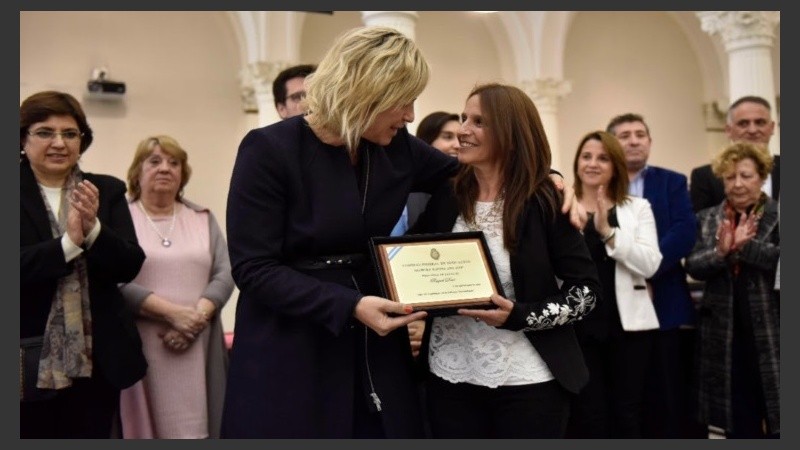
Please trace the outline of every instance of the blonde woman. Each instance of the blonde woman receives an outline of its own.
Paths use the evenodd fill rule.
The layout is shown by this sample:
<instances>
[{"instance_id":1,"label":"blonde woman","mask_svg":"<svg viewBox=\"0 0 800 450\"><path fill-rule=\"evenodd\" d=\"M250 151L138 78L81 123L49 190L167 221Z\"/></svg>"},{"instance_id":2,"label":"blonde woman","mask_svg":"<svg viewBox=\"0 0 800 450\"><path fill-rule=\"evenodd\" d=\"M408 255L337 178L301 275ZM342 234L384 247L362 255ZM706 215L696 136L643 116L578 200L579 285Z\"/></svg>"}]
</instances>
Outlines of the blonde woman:
<instances>
[{"instance_id":1,"label":"blonde woman","mask_svg":"<svg viewBox=\"0 0 800 450\"><path fill-rule=\"evenodd\" d=\"M374 295L379 291L367 251L369 236L389 235L412 190L431 190L456 172L457 161L410 135L405 125L414 120L414 102L428 81L429 67L414 42L390 27L355 28L340 37L306 81L308 113L251 131L241 141L231 180L227 211L227 232L234 279L240 288L223 421L223 438L345 438L368 437L415 438L423 435L406 324L425 317L425 312L411 312L398 303Z\"/></svg>"}]
</instances>

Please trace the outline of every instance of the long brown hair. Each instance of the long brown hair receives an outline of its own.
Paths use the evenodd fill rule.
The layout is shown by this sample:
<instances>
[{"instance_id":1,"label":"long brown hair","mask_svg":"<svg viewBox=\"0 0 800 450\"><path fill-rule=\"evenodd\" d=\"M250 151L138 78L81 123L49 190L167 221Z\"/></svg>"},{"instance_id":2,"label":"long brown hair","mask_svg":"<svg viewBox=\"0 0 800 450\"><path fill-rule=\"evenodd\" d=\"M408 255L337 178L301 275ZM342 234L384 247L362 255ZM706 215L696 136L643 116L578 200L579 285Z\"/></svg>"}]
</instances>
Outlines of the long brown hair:
<instances>
[{"instance_id":1,"label":"long brown hair","mask_svg":"<svg viewBox=\"0 0 800 450\"><path fill-rule=\"evenodd\" d=\"M507 251L514 253L517 245L519 221L528 200L538 194L554 216L560 203L560 196L549 176L551 164L551 150L537 108L531 99L521 90L513 86L490 83L476 86L467 98L477 95L479 97L484 126L490 130L496 159L500 164L502 179L502 194L504 198L503 223L503 238ZM478 186L473 167L465 165L461 168L454 181L456 195L460 211L465 220L472 221L475 216L475 203L478 197Z\"/></svg>"}]
</instances>

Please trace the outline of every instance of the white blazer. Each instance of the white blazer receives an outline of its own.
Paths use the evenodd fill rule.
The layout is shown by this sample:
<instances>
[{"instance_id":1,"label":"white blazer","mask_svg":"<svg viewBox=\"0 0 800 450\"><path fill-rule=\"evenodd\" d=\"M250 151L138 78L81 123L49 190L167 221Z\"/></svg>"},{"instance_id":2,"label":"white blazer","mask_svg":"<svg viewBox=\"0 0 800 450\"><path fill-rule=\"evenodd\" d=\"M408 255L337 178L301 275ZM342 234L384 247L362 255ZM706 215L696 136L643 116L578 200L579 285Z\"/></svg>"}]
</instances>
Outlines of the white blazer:
<instances>
[{"instance_id":1,"label":"white blazer","mask_svg":"<svg viewBox=\"0 0 800 450\"><path fill-rule=\"evenodd\" d=\"M645 198L629 197L630 201L617 206L616 210L619 226L616 230L613 249L606 245L607 254L616 261L615 276L615 288L617 304L622 326L625 331L641 331L659 328L659 323L646 280L656 272L663 257L659 249L655 219L649 202Z\"/></svg>"}]
</instances>

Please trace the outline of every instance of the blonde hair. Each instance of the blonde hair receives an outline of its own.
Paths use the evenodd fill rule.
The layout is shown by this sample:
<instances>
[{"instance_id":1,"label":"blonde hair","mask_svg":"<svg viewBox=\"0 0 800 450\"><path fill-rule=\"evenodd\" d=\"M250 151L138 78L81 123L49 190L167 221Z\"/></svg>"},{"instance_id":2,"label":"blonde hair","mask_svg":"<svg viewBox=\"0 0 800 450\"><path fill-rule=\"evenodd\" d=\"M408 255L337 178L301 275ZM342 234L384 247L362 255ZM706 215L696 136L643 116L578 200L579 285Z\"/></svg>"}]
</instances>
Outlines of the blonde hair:
<instances>
[{"instance_id":1,"label":"blonde hair","mask_svg":"<svg viewBox=\"0 0 800 450\"><path fill-rule=\"evenodd\" d=\"M766 179L772 170L773 164L773 159L766 146L762 144L741 141L728 146L718 153L712 161L711 165L713 174L721 179L728 172L739 162L746 159L752 159L756 166L757 173L761 179Z\"/></svg>"},{"instance_id":2,"label":"blonde hair","mask_svg":"<svg viewBox=\"0 0 800 450\"><path fill-rule=\"evenodd\" d=\"M306 78L307 102L310 115L307 119L312 126L319 127L342 139L349 151L353 155L365 130L371 125L378 114L384 111L410 104L417 98L427 84L429 75L429 68L421 52L413 41L395 29L386 27L361 27L350 30L338 38L319 64L316 71Z\"/></svg>"},{"instance_id":3,"label":"blonde hair","mask_svg":"<svg viewBox=\"0 0 800 450\"><path fill-rule=\"evenodd\" d=\"M181 164L181 182L180 187L176 195L176 200L180 201L183 194L183 189L189 181L192 171L188 161L188 154L179 144L174 138L166 135L160 135L146 138L139 143L135 152L133 160L128 170L127 176L128 188L128 193L132 200L138 200L141 195L140 177L141 175L143 162L154 152L156 146L160 146L164 153L179 160Z\"/></svg>"}]
</instances>

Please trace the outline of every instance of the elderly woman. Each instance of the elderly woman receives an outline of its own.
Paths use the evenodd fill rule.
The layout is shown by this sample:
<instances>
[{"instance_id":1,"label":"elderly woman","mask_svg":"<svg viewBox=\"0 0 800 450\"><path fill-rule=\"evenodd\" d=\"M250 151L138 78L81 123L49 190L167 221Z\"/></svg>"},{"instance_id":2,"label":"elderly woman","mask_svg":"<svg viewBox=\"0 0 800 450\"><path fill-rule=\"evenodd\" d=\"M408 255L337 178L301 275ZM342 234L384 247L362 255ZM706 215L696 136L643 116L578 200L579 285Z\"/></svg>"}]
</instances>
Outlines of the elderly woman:
<instances>
[{"instance_id":1,"label":"elderly woman","mask_svg":"<svg viewBox=\"0 0 800 450\"><path fill-rule=\"evenodd\" d=\"M120 391L143 377L147 366L132 316L126 313L118 284L134 279L145 259L145 254L139 245L125 198L125 184L112 176L83 172L77 163L92 142L93 135L81 105L73 96L62 92L46 91L31 95L20 105L20 350L21 368L20 438L109 438L118 408Z\"/></svg>"},{"instance_id":2,"label":"elderly woman","mask_svg":"<svg viewBox=\"0 0 800 450\"><path fill-rule=\"evenodd\" d=\"M213 212L184 198L183 193L192 173L187 153L173 137L161 135L147 138L139 143L128 172L129 207L140 243L148 256L137 277L122 288L126 303L138 317L137 323L149 365L146 377L121 393L122 430L124 438L219 438L227 362L220 313L234 289L225 239Z\"/></svg>"},{"instance_id":3,"label":"elderly woman","mask_svg":"<svg viewBox=\"0 0 800 450\"><path fill-rule=\"evenodd\" d=\"M699 421L723 428L728 438L757 438L780 435L780 314L778 292L773 289L780 250L777 203L760 190L772 167L772 159L764 147L742 142L727 147L713 161L712 170L723 182L726 197L721 204L698 212L699 227L697 244L686 260L686 270L692 277L705 282L699 313L698 412Z\"/></svg>"}]
</instances>

